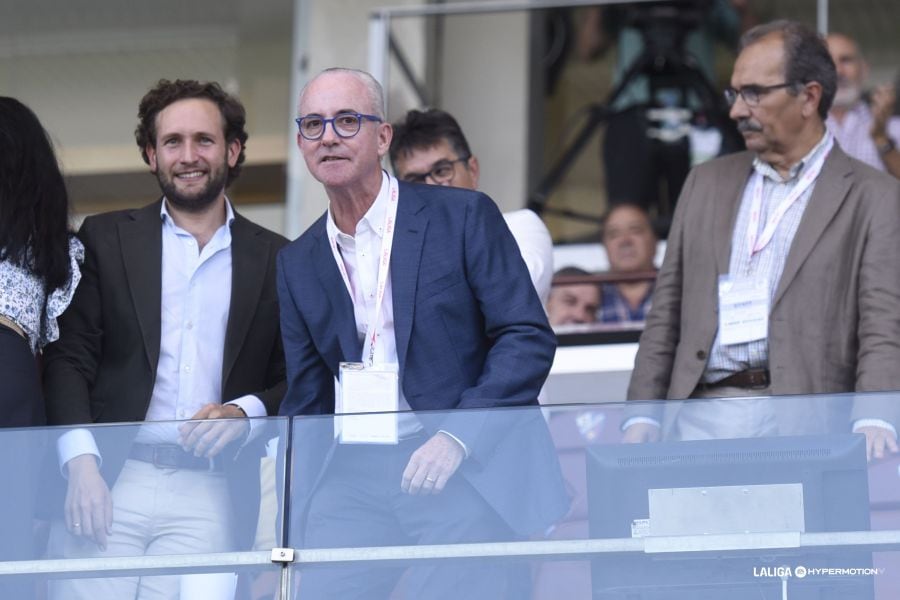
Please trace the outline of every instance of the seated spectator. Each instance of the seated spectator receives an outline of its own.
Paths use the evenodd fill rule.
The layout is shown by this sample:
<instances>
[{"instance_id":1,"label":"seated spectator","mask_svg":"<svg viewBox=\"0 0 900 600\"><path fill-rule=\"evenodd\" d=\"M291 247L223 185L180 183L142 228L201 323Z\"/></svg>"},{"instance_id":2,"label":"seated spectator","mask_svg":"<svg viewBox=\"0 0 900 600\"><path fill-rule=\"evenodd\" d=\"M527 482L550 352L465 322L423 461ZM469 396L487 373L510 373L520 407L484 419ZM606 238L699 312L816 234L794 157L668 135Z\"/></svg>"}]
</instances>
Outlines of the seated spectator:
<instances>
[{"instance_id":1,"label":"seated spectator","mask_svg":"<svg viewBox=\"0 0 900 600\"><path fill-rule=\"evenodd\" d=\"M548 319L551 325L555 328L562 325L592 323L596 321L596 316L600 301L600 288L594 284L566 284L552 287L547 304ZM582 269L570 266L561 269L554 273L554 278L560 276L587 276L591 274Z\"/></svg>"},{"instance_id":2,"label":"seated spectator","mask_svg":"<svg viewBox=\"0 0 900 600\"><path fill-rule=\"evenodd\" d=\"M625 274L655 271L654 259L657 243L657 238L646 210L634 204L620 204L613 207L604 218L602 238L609 260L611 273ZM596 321L607 323L643 321L650 309L654 285L654 281L640 280L601 284L601 301Z\"/></svg>"}]
</instances>

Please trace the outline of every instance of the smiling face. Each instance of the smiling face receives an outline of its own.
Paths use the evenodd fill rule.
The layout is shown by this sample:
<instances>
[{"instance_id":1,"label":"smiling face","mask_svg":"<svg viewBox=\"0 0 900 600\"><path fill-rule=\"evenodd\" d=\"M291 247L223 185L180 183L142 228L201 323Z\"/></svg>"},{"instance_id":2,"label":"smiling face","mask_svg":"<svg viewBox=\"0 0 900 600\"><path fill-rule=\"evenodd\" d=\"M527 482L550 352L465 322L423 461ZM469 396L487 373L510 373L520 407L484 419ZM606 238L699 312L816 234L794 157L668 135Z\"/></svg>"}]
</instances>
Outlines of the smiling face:
<instances>
[{"instance_id":1,"label":"smiling face","mask_svg":"<svg viewBox=\"0 0 900 600\"><path fill-rule=\"evenodd\" d=\"M381 159L389 149L392 129L390 124L364 119L356 136L344 138L337 135L331 123L327 124L321 138L317 140L307 140L297 133L297 143L311 174L326 187L328 192L350 192L380 185L381 175ZM329 119L340 113L348 112L352 113L373 114L375 110L367 87L359 77L347 72L326 72L309 83L300 101L299 115L303 117L315 115Z\"/></svg>"},{"instance_id":2,"label":"smiling face","mask_svg":"<svg viewBox=\"0 0 900 600\"><path fill-rule=\"evenodd\" d=\"M241 147L240 141L234 140L229 144L225 139L223 118L217 106L211 101L203 99L185 99L174 102L161 111L156 118L156 137L155 144L146 148L151 171L156 175L161 189L167 200L176 207L189 212L202 212L219 199L224 199L228 168L235 166Z\"/></svg>"}]
</instances>

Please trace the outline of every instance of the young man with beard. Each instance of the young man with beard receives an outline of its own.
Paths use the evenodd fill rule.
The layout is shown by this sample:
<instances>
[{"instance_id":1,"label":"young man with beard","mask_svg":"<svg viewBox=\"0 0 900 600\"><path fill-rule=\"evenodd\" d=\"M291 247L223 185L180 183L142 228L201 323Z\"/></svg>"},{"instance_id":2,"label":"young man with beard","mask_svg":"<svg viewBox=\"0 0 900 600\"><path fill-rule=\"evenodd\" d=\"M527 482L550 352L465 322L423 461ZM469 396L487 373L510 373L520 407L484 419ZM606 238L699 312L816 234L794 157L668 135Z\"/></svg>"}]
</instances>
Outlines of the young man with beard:
<instances>
[{"instance_id":1,"label":"young man with beard","mask_svg":"<svg viewBox=\"0 0 900 600\"><path fill-rule=\"evenodd\" d=\"M45 382L50 425L195 420L189 423L95 430L74 429L60 437L57 445L61 471L66 478L64 512L52 528L49 553L54 558L217 552L248 547L252 531L239 531L240 522L255 525L257 500L234 484L253 480L253 457L246 447L234 456L249 429L246 418L276 414L285 388L275 280L275 256L287 240L237 215L224 192L239 174L246 140L244 107L215 83L161 80L140 102L136 140L144 159L158 179L164 197L146 207L87 217L78 233L87 250L83 278L69 309L60 321L61 337L46 353ZM162 576L52 581L51 598L178 598L180 578Z\"/></svg>"},{"instance_id":2,"label":"young man with beard","mask_svg":"<svg viewBox=\"0 0 900 600\"><path fill-rule=\"evenodd\" d=\"M868 73L868 67L855 41L848 36L838 33L832 33L827 38L828 49L835 64L838 78L836 95L826 123L845 152L877 169L888 172L900 179L900 118L893 116L895 104L895 92L888 84L873 88L869 102L863 98L863 89Z\"/></svg>"}]
</instances>

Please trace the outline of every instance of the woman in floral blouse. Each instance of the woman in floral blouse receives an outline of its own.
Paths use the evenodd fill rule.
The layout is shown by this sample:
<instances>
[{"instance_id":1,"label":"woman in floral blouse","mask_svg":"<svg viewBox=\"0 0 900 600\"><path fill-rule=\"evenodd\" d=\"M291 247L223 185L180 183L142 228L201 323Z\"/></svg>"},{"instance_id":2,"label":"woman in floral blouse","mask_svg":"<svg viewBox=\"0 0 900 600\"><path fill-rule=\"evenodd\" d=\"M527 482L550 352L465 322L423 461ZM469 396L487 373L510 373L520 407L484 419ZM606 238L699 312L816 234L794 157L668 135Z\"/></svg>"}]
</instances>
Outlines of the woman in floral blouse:
<instances>
[{"instance_id":1,"label":"woman in floral blouse","mask_svg":"<svg viewBox=\"0 0 900 600\"><path fill-rule=\"evenodd\" d=\"M37 484L45 448L41 431L5 429L45 424L45 412L35 355L47 344L59 337L56 319L69 304L80 277L79 266L84 254L82 245L69 230L68 199L64 183L50 140L33 112L14 98L0 97L0 429L0 471L3 492L0 496L0 560L27 560L35 557L33 515ZM19 578L0 578L0 598L34 598L35 583Z\"/></svg>"},{"instance_id":2,"label":"woman in floral blouse","mask_svg":"<svg viewBox=\"0 0 900 600\"><path fill-rule=\"evenodd\" d=\"M0 427L12 427L44 424L44 412L39 377L34 356L45 345L59 337L56 319L68 305L80 277L78 262L83 260L83 246L69 231L69 213L67 192L49 138L32 111L14 98L0 97L0 382Z\"/></svg>"}]
</instances>

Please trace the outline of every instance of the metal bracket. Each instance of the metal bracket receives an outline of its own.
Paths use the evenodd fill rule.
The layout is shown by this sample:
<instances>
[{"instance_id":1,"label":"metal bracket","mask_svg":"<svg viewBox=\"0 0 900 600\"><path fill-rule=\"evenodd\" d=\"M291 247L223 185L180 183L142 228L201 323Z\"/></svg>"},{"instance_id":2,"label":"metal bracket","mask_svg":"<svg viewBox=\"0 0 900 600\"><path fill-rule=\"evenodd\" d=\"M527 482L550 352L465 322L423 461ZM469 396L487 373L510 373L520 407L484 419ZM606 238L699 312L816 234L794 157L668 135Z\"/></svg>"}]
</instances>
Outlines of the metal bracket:
<instances>
[{"instance_id":1,"label":"metal bracket","mask_svg":"<svg viewBox=\"0 0 900 600\"><path fill-rule=\"evenodd\" d=\"M271 552L271 561L274 563L290 563L294 561L294 549L290 548L274 548Z\"/></svg>"}]
</instances>

